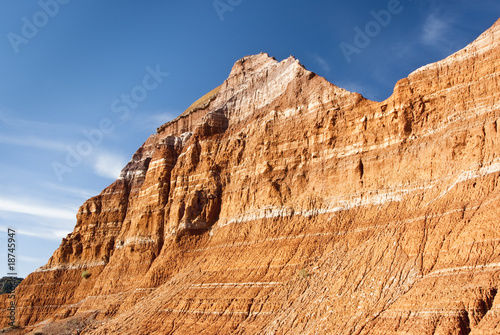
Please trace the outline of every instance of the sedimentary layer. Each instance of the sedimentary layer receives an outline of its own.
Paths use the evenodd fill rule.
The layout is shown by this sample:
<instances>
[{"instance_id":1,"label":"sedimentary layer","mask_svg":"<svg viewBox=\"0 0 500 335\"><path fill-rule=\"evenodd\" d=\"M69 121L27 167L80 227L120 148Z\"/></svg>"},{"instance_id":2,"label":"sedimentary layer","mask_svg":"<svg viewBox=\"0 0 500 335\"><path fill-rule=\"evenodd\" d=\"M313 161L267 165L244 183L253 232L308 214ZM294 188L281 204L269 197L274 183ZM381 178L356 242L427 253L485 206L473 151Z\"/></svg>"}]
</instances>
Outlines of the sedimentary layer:
<instances>
[{"instance_id":1,"label":"sedimentary layer","mask_svg":"<svg viewBox=\"0 0 500 335\"><path fill-rule=\"evenodd\" d=\"M118 180L79 208L75 230L66 237L47 264L28 276L17 288L19 324L41 330L45 324L77 315L91 315L98 320L84 331L89 334L490 334L499 332L500 208L500 20L470 45L441 61L420 68L398 82L391 97L382 102L374 102L340 88L304 68L293 56L280 62L263 53L237 60L227 80L174 120L158 128L130 160ZM83 270L91 276L83 279Z\"/></svg>"}]
</instances>

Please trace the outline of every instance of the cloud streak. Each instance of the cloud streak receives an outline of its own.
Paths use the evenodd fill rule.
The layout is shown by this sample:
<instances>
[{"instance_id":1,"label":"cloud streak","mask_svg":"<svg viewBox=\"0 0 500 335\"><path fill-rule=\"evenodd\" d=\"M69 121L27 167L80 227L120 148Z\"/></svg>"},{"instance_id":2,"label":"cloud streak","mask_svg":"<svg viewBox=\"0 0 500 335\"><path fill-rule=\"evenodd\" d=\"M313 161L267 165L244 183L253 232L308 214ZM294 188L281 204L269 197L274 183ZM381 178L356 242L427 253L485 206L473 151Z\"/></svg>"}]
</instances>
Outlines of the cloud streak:
<instances>
[{"instance_id":1,"label":"cloud streak","mask_svg":"<svg viewBox=\"0 0 500 335\"><path fill-rule=\"evenodd\" d=\"M328 62L323 58L320 56L316 54L312 54L312 57L314 61L315 62L321 67L323 71L327 73L330 72L330 66Z\"/></svg>"},{"instance_id":2,"label":"cloud streak","mask_svg":"<svg viewBox=\"0 0 500 335\"><path fill-rule=\"evenodd\" d=\"M66 144L60 142L48 140L42 138L31 136L25 137L27 136L20 137L16 135L12 136L0 135L0 143L19 146L30 147L63 152L65 148Z\"/></svg>"},{"instance_id":3,"label":"cloud streak","mask_svg":"<svg viewBox=\"0 0 500 335\"><path fill-rule=\"evenodd\" d=\"M81 127L78 125L65 124L57 123L52 123L36 121L20 118L16 116L11 116L12 112L8 113L4 112L0 112L0 121L6 125L12 128L16 128L26 130L46 131L48 132L59 131L63 131L72 132L76 131Z\"/></svg>"},{"instance_id":4,"label":"cloud streak","mask_svg":"<svg viewBox=\"0 0 500 335\"><path fill-rule=\"evenodd\" d=\"M109 178L114 180L117 179L123 167L126 165L127 161L126 159L119 155L108 153L102 153L98 154L94 164L94 169L95 173L102 177Z\"/></svg>"},{"instance_id":5,"label":"cloud streak","mask_svg":"<svg viewBox=\"0 0 500 335\"><path fill-rule=\"evenodd\" d=\"M442 44L445 40L445 35L449 29L450 22L446 19L441 18L443 17L438 17L437 13L431 13L427 18L424 24L421 39L424 44L431 45L435 45Z\"/></svg>"},{"instance_id":6,"label":"cloud streak","mask_svg":"<svg viewBox=\"0 0 500 335\"><path fill-rule=\"evenodd\" d=\"M40 238L45 240L54 241L59 241L63 238L67 236L67 234L71 232L72 229L65 230L55 229L44 230L36 229L28 230L22 229L18 229L17 232L18 234L33 237Z\"/></svg>"},{"instance_id":7,"label":"cloud streak","mask_svg":"<svg viewBox=\"0 0 500 335\"><path fill-rule=\"evenodd\" d=\"M62 192L68 195L74 196L85 200L90 198L96 195L100 192L73 187L68 187L62 186L52 183L40 183L40 187L41 186L48 190L52 190L58 192L58 193Z\"/></svg>"},{"instance_id":8,"label":"cloud streak","mask_svg":"<svg viewBox=\"0 0 500 335\"><path fill-rule=\"evenodd\" d=\"M0 211L24 214L40 217L55 219L69 220L74 221L76 220L76 214L77 210L69 210L57 208L46 206L29 201L12 200L4 197L0 197Z\"/></svg>"}]
</instances>

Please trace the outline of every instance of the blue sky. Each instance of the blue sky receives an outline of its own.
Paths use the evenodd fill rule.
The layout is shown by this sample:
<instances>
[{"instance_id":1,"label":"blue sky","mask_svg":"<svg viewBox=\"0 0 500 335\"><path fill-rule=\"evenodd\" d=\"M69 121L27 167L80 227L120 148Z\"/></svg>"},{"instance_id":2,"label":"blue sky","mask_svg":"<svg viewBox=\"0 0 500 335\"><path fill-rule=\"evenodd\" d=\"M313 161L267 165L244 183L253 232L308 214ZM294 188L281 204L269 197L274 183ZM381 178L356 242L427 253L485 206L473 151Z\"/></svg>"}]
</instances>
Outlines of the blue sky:
<instances>
[{"instance_id":1,"label":"blue sky","mask_svg":"<svg viewBox=\"0 0 500 335\"><path fill-rule=\"evenodd\" d=\"M6 259L6 227L14 227L18 234L17 256L18 272L23 277L46 262L66 234L73 230L77 208L88 198L97 194L113 181L135 151L158 126L176 117L195 100L224 81L235 61L246 55L266 52L280 60L293 55L307 67L337 85L358 92L371 99L380 101L390 96L395 83L420 66L439 60L464 47L495 22L500 15L499 0L469 1L396 1L216 0L133 1L129 0L1 0L0 8L0 259ZM0 272L7 273L7 265L0 262Z\"/></svg>"}]
</instances>

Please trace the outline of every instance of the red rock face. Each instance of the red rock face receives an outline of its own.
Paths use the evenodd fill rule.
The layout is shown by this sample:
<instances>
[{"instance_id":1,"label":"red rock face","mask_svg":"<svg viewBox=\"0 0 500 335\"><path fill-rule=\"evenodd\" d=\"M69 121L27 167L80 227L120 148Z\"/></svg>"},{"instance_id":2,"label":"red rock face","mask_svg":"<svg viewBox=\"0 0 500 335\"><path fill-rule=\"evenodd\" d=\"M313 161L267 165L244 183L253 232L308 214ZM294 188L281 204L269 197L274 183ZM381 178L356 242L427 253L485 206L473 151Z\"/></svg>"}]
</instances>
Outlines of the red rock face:
<instances>
[{"instance_id":1,"label":"red rock face","mask_svg":"<svg viewBox=\"0 0 500 335\"><path fill-rule=\"evenodd\" d=\"M142 145L124 169L119 179L97 196L86 201L77 214L78 223L46 265L27 277L18 288L18 322L29 330L42 328L49 322L75 316L98 318L84 332L90 334L377 334L490 334L500 332L500 298L497 293L500 282L500 133L500 20L469 46L442 61L422 67L397 83L393 95L384 102L374 102L335 86L306 69L292 57L279 62L265 54L246 57L236 62L227 81L180 117L164 125ZM84 270L91 275L85 279L81 275Z\"/></svg>"}]
</instances>

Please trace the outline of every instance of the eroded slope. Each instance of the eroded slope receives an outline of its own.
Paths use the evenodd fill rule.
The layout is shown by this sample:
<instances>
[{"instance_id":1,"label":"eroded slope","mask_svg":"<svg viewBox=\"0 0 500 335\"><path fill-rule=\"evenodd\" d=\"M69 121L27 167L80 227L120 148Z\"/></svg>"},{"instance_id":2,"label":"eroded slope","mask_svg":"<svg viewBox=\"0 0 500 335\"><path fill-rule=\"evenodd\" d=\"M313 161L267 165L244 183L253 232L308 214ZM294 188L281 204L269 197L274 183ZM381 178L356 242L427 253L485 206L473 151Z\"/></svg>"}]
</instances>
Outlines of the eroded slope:
<instances>
[{"instance_id":1,"label":"eroded slope","mask_svg":"<svg viewBox=\"0 0 500 335\"><path fill-rule=\"evenodd\" d=\"M500 158L499 59L500 21L469 46L440 62L423 67L398 82L392 96L384 102L372 102L355 93L346 92L305 69L293 57L280 62L264 54L246 57L235 63L228 79L200 105L163 126L139 149L116 182L80 207L76 230L65 239L48 264L32 274L18 287L20 323L34 325L48 319L62 319L74 315L97 315L98 321L85 331L91 334L194 334L316 334L494 334L499 323L497 290L500 270L499 190ZM86 281L80 275L84 269L92 274Z\"/></svg>"}]
</instances>

